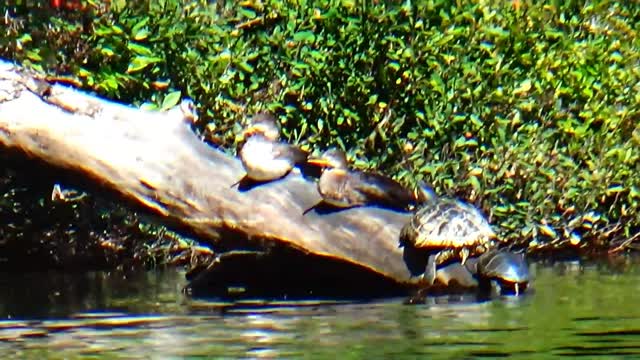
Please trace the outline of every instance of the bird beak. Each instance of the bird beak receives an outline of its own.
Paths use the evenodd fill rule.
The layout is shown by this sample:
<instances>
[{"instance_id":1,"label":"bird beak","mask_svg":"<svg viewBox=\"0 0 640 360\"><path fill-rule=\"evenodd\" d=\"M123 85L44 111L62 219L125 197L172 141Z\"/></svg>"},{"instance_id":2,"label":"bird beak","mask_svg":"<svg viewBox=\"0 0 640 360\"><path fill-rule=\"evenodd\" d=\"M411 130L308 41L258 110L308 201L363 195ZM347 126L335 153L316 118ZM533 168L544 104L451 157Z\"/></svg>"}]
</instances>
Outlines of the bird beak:
<instances>
[{"instance_id":1,"label":"bird beak","mask_svg":"<svg viewBox=\"0 0 640 360\"><path fill-rule=\"evenodd\" d=\"M308 164L324 167L326 167L330 166L330 164L327 160L320 158L309 158L307 161Z\"/></svg>"},{"instance_id":2,"label":"bird beak","mask_svg":"<svg viewBox=\"0 0 640 360\"><path fill-rule=\"evenodd\" d=\"M246 138L260 132L260 128L259 130L258 127L252 125L247 128L242 132L242 136L245 138Z\"/></svg>"}]
</instances>

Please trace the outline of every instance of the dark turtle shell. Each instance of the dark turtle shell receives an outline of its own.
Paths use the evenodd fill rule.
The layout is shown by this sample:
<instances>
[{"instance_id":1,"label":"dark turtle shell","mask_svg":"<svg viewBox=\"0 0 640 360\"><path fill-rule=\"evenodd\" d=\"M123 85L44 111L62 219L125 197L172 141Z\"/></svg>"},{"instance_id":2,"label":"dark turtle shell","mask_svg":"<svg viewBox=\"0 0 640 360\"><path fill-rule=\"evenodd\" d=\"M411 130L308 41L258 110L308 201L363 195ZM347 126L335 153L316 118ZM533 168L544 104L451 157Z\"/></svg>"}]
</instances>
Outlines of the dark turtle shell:
<instances>
[{"instance_id":1,"label":"dark turtle shell","mask_svg":"<svg viewBox=\"0 0 640 360\"><path fill-rule=\"evenodd\" d=\"M427 202L424 206L417 210L410 220L403 227L400 234L400 246L408 246L414 249L422 249L437 253L434 265L439 265L453 259L460 258L463 263L468 256L480 255L493 246L496 235L486 219L482 215L479 210L469 204L451 198L441 198Z\"/></svg>"},{"instance_id":2,"label":"dark turtle shell","mask_svg":"<svg viewBox=\"0 0 640 360\"><path fill-rule=\"evenodd\" d=\"M515 293L516 295L525 290L530 280L529 266L524 255L508 251L490 251L480 256L477 261L476 268L476 272L481 284L489 285L490 281L495 280L500 286L502 293Z\"/></svg>"},{"instance_id":3,"label":"dark turtle shell","mask_svg":"<svg viewBox=\"0 0 640 360\"><path fill-rule=\"evenodd\" d=\"M416 211L409 222L402 229L400 238L403 245L409 245L415 248L454 248L473 247L487 244L497 236L480 211L471 205L454 199L441 198L427 204Z\"/></svg>"}]
</instances>

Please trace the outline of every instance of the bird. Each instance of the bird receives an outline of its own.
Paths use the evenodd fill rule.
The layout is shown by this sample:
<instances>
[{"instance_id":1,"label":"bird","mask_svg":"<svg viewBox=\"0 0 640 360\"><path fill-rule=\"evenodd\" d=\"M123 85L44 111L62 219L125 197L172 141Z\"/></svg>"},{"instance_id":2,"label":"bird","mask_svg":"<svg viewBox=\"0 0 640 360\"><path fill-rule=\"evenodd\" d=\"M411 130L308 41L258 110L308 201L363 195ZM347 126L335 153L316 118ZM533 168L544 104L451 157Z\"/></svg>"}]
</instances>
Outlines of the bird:
<instances>
[{"instance_id":1,"label":"bird","mask_svg":"<svg viewBox=\"0 0 640 360\"><path fill-rule=\"evenodd\" d=\"M242 164L246 173L245 177L256 182L266 182L275 180L285 177L296 165L303 164L307 159L307 152L294 145L288 144L279 140L280 136L280 131L275 118L271 113L258 113L253 116L244 130L242 134L244 139L244 143L241 148L239 154Z\"/></svg>"},{"instance_id":2,"label":"bird","mask_svg":"<svg viewBox=\"0 0 640 360\"><path fill-rule=\"evenodd\" d=\"M349 169L345 152L336 148L327 149L320 157L311 157L307 160L308 164L323 167L317 186L318 191L324 203L337 208L348 208L371 205L377 205L406 211L410 211L423 201L421 193L415 192L402 185L396 181L384 175L376 173Z\"/></svg>"}]
</instances>

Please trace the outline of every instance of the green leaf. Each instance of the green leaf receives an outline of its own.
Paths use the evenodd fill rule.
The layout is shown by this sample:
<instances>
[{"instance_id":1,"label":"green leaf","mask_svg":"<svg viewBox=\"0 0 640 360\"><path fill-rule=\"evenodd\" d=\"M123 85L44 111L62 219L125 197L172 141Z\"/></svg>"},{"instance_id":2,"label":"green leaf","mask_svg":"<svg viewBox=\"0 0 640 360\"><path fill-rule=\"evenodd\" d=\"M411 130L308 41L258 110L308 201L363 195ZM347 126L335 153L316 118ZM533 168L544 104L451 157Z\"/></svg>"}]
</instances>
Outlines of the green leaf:
<instances>
[{"instance_id":1,"label":"green leaf","mask_svg":"<svg viewBox=\"0 0 640 360\"><path fill-rule=\"evenodd\" d=\"M619 193L624 192L625 190L625 188L623 186L619 185L612 185L607 188L606 193L609 196Z\"/></svg>"},{"instance_id":2,"label":"green leaf","mask_svg":"<svg viewBox=\"0 0 640 360\"><path fill-rule=\"evenodd\" d=\"M493 212L497 214L504 215L508 214L510 211L509 206L505 205L498 205L500 206L496 206L493 208Z\"/></svg>"},{"instance_id":3,"label":"green leaf","mask_svg":"<svg viewBox=\"0 0 640 360\"><path fill-rule=\"evenodd\" d=\"M163 100L161 108L163 110L167 110L177 105L181 98L181 91L175 91L170 93L163 99Z\"/></svg>"},{"instance_id":4,"label":"green leaf","mask_svg":"<svg viewBox=\"0 0 640 360\"><path fill-rule=\"evenodd\" d=\"M42 61L42 58L38 52L38 50L30 50L26 52L27 58L33 61L39 62Z\"/></svg>"},{"instance_id":5,"label":"green leaf","mask_svg":"<svg viewBox=\"0 0 640 360\"><path fill-rule=\"evenodd\" d=\"M133 42L129 42L127 45L127 48L138 55L149 56L150 56L154 53L146 46L137 44Z\"/></svg>"},{"instance_id":6,"label":"green leaf","mask_svg":"<svg viewBox=\"0 0 640 360\"><path fill-rule=\"evenodd\" d=\"M298 32L293 35L293 39L295 42L312 43L315 41L315 35L313 32L309 31L302 31Z\"/></svg>"},{"instance_id":7,"label":"green leaf","mask_svg":"<svg viewBox=\"0 0 640 360\"><path fill-rule=\"evenodd\" d=\"M149 17L146 17L140 21L132 27L131 32L133 38L138 41L141 40L145 39L151 33L144 27L149 23L150 19Z\"/></svg>"},{"instance_id":8,"label":"green leaf","mask_svg":"<svg viewBox=\"0 0 640 360\"><path fill-rule=\"evenodd\" d=\"M481 190L482 186L481 185L480 179L479 181L478 177L471 175L473 176L469 176L467 183L477 192Z\"/></svg>"},{"instance_id":9,"label":"green leaf","mask_svg":"<svg viewBox=\"0 0 640 360\"><path fill-rule=\"evenodd\" d=\"M151 33L148 29L145 28L140 30L133 35L134 40L139 41L146 39Z\"/></svg>"},{"instance_id":10,"label":"green leaf","mask_svg":"<svg viewBox=\"0 0 640 360\"><path fill-rule=\"evenodd\" d=\"M537 226L540 233L553 239L557 239L558 237L557 233L552 227L547 224L541 224Z\"/></svg>"},{"instance_id":11,"label":"green leaf","mask_svg":"<svg viewBox=\"0 0 640 360\"><path fill-rule=\"evenodd\" d=\"M130 63L128 67L126 72L129 74L134 73L140 71L144 69L148 66L152 64L161 62L163 58L140 56L136 56Z\"/></svg>"},{"instance_id":12,"label":"green leaf","mask_svg":"<svg viewBox=\"0 0 640 360\"><path fill-rule=\"evenodd\" d=\"M526 79L515 89L513 90L513 94L516 95L522 95L528 93L531 89L532 87L532 83L530 79Z\"/></svg>"},{"instance_id":13,"label":"green leaf","mask_svg":"<svg viewBox=\"0 0 640 360\"><path fill-rule=\"evenodd\" d=\"M249 73L253 73L254 69L254 67L250 64L245 61L243 61L236 64L238 67L239 68L245 72Z\"/></svg>"},{"instance_id":14,"label":"green leaf","mask_svg":"<svg viewBox=\"0 0 640 360\"><path fill-rule=\"evenodd\" d=\"M324 52L315 50L311 50L310 52L309 50L309 55L314 59L316 60L323 61L327 58L327 56Z\"/></svg>"},{"instance_id":15,"label":"green leaf","mask_svg":"<svg viewBox=\"0 0 640 360\"><path fill-rule=\"evenodd\" d=\"M479 128L483 126L483 123L479 116L475 114L471 114L470 118L469 118L474 126L477 128Z\"/></svg>"},{"instance_id":16,"label":"green leaf","mask_svg":"<svg viewBox=\"0 0 640 360\"><path fill-rule=\"evenodd\" d=\"M442 79L439 75L434 72L431 76L429 83L431 86L433 91L434 91L442 95L445 95L445 85Z\"/></svg>"},{"instance_id":17,"label":"green leaf","mask_svg":"<svg viewBox=\"0 0 640 360\"><path fill-rule=\"evenodd\" d=\"M110 28L113 33L117 35L121 35L125 33L124 32L122 28L116 25L112 25L111 28Z\"/></svg>"},{"instance_id":18,"label":"green leaf","mask_svg":"<svg viewBox=\"0 0 640 360\"><path fill-rule=\"evenodd\" d=\"M140 109L148 111L158 110L158 106L154 103L148 102L144 102L146 103L141 104Z\"/></svg>"},{"instance_id":19,"label":"green leaf","mask_svg":"<svg viewBox=\"0 0 640 360\"><path fill-rule=\"evenodd\" d=\"M26 33L27 34L24 34L17 39L17 42L22 43L22 45L26 44L32 41L32 38L30 34Z\"/></svg>"},{"instance_id":20,"label":"green leaf","mask_svg":"<svg viewBox=\"0 0 640 360\"><path fill-rule=\"evenodd\" d=\"M241 7L242 8L238 8L238 13L247 18L252 19L256 17L256 12L250 9Z\"/></svg>"},{"instance_id":21,"label":"green leaf","mask_svg":"<svg viewBox=\"0 0 640 360\"><path fill-rule=\"evenodd\" d=\"M101 49L100 50L100 54L103 55L107 57L111 57L111 56L115 55L115 53L111 48L105 47Z\"/></svg>"},{"instance_id":22,"label":"green leaf","mask_svg":"<svg viewBox=\"0 0 640 360\"><path fill-rule=\"evenodd\" d=\"M510 34L510 32L501 28L502 27L496 26L487 26L482 30L488 35L495 37L499 39L503 39L507 38Z\"/></svg>"},{"instance_id":23,"label":"green leaf","mask_svg":"<svg viewBox=\"0 0 640 360\"><path fill-rule=\"evenodd\" d=\"M121 27L120 27L116 25L111 25L113 26L101 26L97 27L94 31L94 34L99 37L105 37L113 35L121 35L124 33Z\"/></svg>"},{"instance_id":24,"label":"green leaf","mask_svg":"<svg viewBox=\"0 0 640 360\"><path fill-rule=\"evenodd\" d=\"M147 16L134 25L131 30L131 34L133 35L137 33L149 23L150 19L151 18Z\"/></svg>"}]
</instances>

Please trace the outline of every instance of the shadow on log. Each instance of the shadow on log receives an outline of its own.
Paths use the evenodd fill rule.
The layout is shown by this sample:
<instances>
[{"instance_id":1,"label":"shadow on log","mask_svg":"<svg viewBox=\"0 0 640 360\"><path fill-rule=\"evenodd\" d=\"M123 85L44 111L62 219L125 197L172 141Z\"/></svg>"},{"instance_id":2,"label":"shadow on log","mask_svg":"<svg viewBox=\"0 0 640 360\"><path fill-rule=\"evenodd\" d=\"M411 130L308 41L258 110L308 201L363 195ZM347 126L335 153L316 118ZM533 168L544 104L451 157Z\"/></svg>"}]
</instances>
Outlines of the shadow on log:
<instances>
[{"instance_id":1,"label":"shadow on log","mask_svg":"<svg viewBox=\"0 0 640 360\"><path fill-rule=\"evenodd\" d=\"M231 186L244 176L239 160L201 142L189 128L190 114L178 108L165 112L145 111L97 98L64 86L47 84L7 62L0 62L0 146L37 158L59 168L71 171L116 192L126 199L157 215L168 226L188 231L219 254L239 250L261 251L261 256L223 255L209 271L214 283L221 278L262 284L258 291L294 284L306 292L325 290L344 295L407 291L417 288L419 279L416 269L409 270L398 242L399 230L410 214L374 207L360 207L337 212L305 211L320 202L315 183L303 177L297 169L281 180L241 190Z\"/></svg>"}]
</instances>

